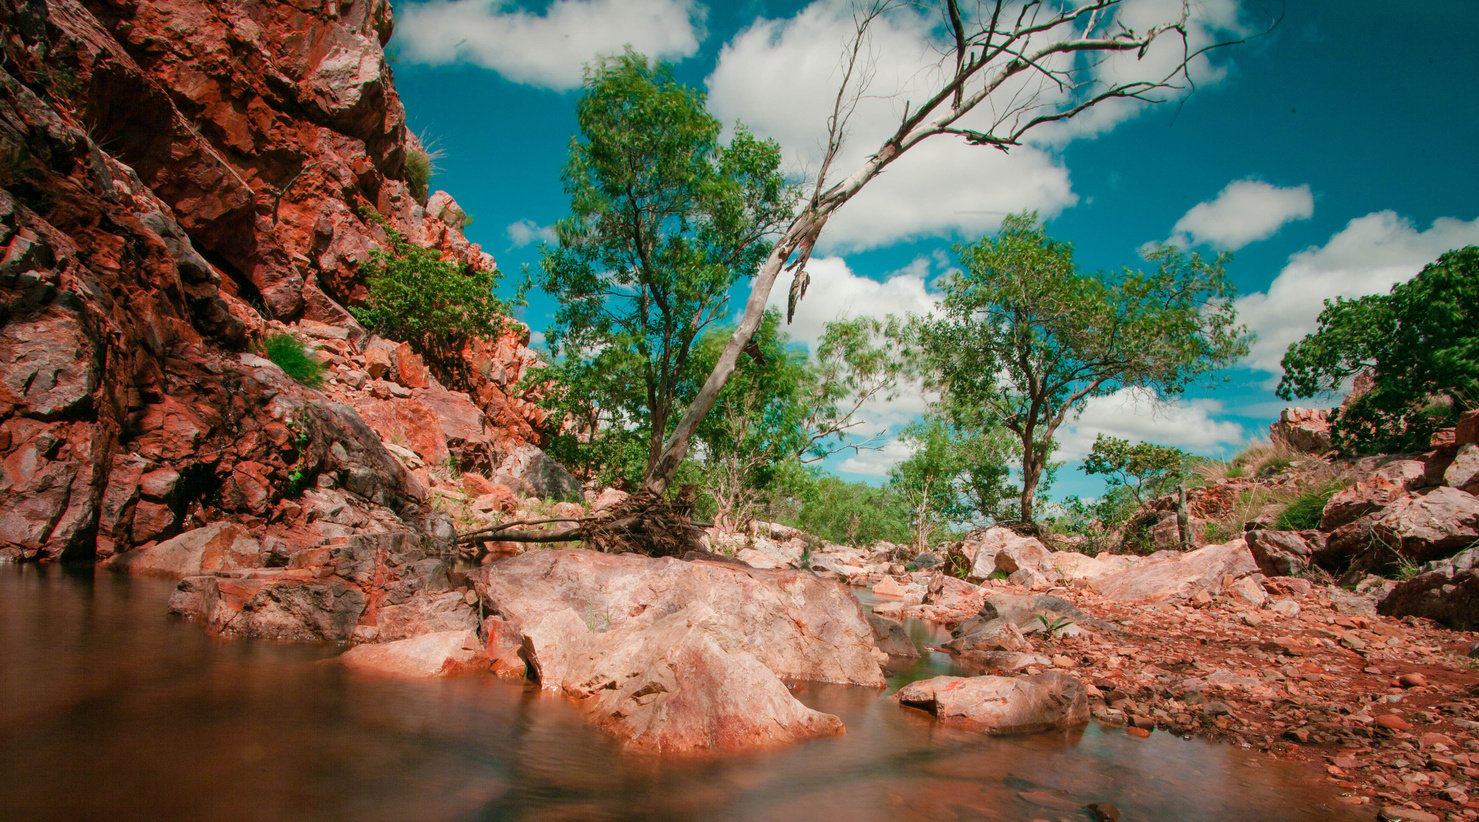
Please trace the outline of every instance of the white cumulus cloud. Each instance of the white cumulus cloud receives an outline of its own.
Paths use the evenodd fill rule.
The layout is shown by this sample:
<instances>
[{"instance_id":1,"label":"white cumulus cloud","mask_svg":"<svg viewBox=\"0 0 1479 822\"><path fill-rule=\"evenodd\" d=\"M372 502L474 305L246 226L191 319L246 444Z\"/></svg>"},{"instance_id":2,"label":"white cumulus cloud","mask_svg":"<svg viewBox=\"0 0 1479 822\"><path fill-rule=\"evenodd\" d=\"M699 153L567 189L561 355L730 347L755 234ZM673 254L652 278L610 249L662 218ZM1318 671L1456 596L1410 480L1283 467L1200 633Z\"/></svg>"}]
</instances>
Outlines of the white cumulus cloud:
<instances>
[{"instance_id":1,"label":"white cumulus cloud","mask_svg":"<svg viewBox=\"0 0 1479 822\"><path fill-rule=\"evenodd\" d=\"M1391 286L1409 279L1447 250L1479 242L1479 219L1468 221L1440 217L1427 230L1421 230L1389 209L1353 219L1324 245L1293 254L1266 292L1251 293L1236 300L1237 316L1258 335L1247 362L1250 367L1275 374L1282 373L1280 361L1289 346L1317 328L1318 316L1326 299L1353 298L1390 291Z\"/></svg>"},{"instance_id":2,"label":"white cumulus cloud","mask_svg":"<svg viewBox=\"0 0 1479 822\"><path fill-rule=\"evenodd\" d=\"M855 273L841 256L813 257L807 266L810 280L805 296L799 304L792 324L784 329L794 338L815 347L827 324L837 320L864 316L877 318L931 313L938 303L939 295L930 291L927 285L930 259L924 258L880 281ZM785 314L791 281L783 275L770 295L768 306Z\"/></svg>"},{"instance_id":3,"label":"white cumulus cloud","mask_svg":"<svg viewBox=\"0 0 1479 822\"><path fill-rule=\"evenodd\" d=\"M1199 243L1207 243L1230 250L1236 250L1252 242L1269 238L1288 222L1310 218L1313 214L1313 196L1308 185L1293 187L1278 187L1259 180L1248 179L1231 182L1212 200L1199 203L1187 212L1175 225L1169 242L1183 246Z\"/></svg>"},{"instance_id":4,"label":"white cumulus cloud","mask_svg":"<svg viewBox=\"0 0 1479 822\"><path fill-rule=\"evenodd\" d=\"M506 228L506 233L513 248L523 247L537 243L554 243L556 238L553 227L541 225L530 219L523 219L510 224Z\"/></svg>"},{"instance_id":5,"label":"white cumulus cloud","mask_svg":"<svg viewBox=\"0 0 1479 822\"><path fill-rule=\"evenodd\" d=\"M559 90L571 89L581 85L583 66L596 56L619 53L626 45L653 58L676 60L695 55L702 37L704 10L693 0L554 0L542 14L523 10L509 0L432 0L421 3L409 3L398 9L396 39L406 60L431 64L444 64L466 61L488 68L517 83Z\"/></svg>"},{"instance_id":6,"label":"white cumulus cloud","mask_svg":"<svg viewBox=\"0 0 1479 822\"><path fill-rule=\"evenodd\" d=\"M1087 455L1098 434L1180 448L1195 453L1208 453L1239 445L1246 441L1247 435L1238 423L1216 419L1222 407L1214 400L1177 400L1157 402L1143 392L1127 388L1102 396L1090 398L1078 419L1065 424L1057 438L1059 448L1054 454L1055 459L1077 461Z\"/></svg>"},{"instance_id":7,"label":"white cumulus cloud","mask_svg":"<svg viewBox=\"0 0 1479 822\"><path fill-rule=\"evenodd\" d=\"M858 475L876 477L886 477L894 466L910 457L914 448L894 438L881 448L874 450L864 450L845 459L837 466L840 471Z\"/></svg>"}]
</instances>

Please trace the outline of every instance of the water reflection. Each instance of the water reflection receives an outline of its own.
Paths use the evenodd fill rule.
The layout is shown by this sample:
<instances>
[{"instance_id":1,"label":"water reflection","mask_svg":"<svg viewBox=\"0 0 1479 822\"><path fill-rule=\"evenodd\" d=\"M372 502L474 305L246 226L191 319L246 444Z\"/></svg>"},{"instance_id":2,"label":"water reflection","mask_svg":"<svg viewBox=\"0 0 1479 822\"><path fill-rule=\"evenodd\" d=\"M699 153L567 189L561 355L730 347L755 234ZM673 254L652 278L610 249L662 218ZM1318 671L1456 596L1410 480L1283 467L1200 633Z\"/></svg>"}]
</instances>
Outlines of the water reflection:
<instances>
[{"instance_id":1,"label":"water reflection","mask_svg":"<svg viewBox=\"0 0 1479 822\"><path fill-rule=\"evenodd\" d=\"M1308 774L1225 747L1155 735L1146 741L1093 727L1077 733L994 740L939 726L919 713L900 709L875 690L818 685L799 686L798 698L845 719L848 735L720 761L675 761L623 755L569 704L514 684L482 679L406 682L363 679L320 661L337 653L336 647L219 641L164 615L169 584L50 568L0 566L0 803L6 819L295 819L412 820L719 819L724 820L1085 819L1085 802L1112 801L1131 819L1356 819ZM912 676L935 671L949 659L926 659Z\"/></svg>"}]
</instances>

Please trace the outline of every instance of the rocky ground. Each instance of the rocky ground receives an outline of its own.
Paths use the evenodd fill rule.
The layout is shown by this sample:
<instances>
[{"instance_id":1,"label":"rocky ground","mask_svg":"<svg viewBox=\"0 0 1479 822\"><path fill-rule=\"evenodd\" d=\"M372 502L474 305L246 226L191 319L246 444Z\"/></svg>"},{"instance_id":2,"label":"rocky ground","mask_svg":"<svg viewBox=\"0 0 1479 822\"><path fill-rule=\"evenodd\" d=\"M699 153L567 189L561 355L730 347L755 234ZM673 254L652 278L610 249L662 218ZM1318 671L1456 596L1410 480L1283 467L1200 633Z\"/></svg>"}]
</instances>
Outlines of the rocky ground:
<instances>
[{"instance_id":1,"label":"rocky ground","mask_svg":"<svg viewBox=\"0 0 1479 822\"><path fill-rule=\"evenodd\" d=\"M1455 632L1414 617L1402 620L1375 615L1371 600L1338 589L1290 580L1275 587L1279 601L1299 606L1257 607L1237 597L1221 596L1202 603L1164 601L1151 605L1113 600L1089 590L1053 590L1103 624L1103 629L1046 639L1041 631L1027 635L1034 651L1048 658L1048 666L1026 666L1024 672L1046 669L1076 673L1089 685L1094 717L1138 735L1155 732L1204 737L1319 765L1354 804L1406 805L1469 819L1479 817L1479 802L1469 804L1479 764L1479 664L1468 655L1479 635ZM1034 595L1003 581L989 584L993 592Z\"/></svg>"}]
</instances>

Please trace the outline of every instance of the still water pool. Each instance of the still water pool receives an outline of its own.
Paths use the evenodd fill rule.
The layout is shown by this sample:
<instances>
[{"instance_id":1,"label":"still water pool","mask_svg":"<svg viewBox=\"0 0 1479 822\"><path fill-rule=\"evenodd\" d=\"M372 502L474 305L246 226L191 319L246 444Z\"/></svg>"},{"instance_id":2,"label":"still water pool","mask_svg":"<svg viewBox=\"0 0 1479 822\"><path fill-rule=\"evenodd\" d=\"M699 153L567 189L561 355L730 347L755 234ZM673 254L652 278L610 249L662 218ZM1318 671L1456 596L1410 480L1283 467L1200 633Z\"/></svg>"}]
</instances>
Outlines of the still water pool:
<instances>
[{"instance_id":1,"label":"still water pool","mask_svg":"<svg viewBox=\"0 0 1479 822\"><path fill-rule=\"evenodd\" d=\"M624 755L565 701L510 682L478 678L406 683L362 678L324 661L338 653L335 647L218 640L165 614L171 583L50 567L0 565L0 818L11 820L481 820L692 819L735 820L1088 819L1085 803L1111 802L1130 820L1329 820L1370 818L1340 803L1316 773L1225 746L1175 738L1159 732L1145 741L1094 725L1078 733L995 740L940 727L920 713L900 709L876 690L804 685L796 693L807 705L842 716L847 735L719 761L666 761ZM933 673L928 663L908 675Z\"/></svg>"}]
</instances>

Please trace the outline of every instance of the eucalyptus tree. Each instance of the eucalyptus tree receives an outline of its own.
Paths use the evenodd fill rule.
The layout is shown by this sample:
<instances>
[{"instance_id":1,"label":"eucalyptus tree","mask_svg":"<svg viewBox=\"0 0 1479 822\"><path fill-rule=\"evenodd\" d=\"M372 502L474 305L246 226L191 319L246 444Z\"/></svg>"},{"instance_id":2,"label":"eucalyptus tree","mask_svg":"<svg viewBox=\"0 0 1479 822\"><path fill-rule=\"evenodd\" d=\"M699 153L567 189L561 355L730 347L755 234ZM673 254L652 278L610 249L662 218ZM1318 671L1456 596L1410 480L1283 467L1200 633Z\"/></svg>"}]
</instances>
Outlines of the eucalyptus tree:
<instances>
[{"instance_id":1,"label":"eucalyptus tree","mask_svg":"<svg viewBox=\"0 0 1479 822\"><path fill-rule=\"evenodd\" d=\"M1009 216L996 236L959 249L962 270L946 281L940 314L920 321L921 350L936 384L953 406L973 408L1016 434L1020 476L1019 513L1022 521L1032 521L1034 496L1062 423L1083 409L1088 399L1131 387L1163 400L1184 391L1192 380L1247 353L1249 336L1236 321L1233 288L1224 274L1225 254L1211 261L1162 245L1145 256L1156 267L1148 272L1126 270L1114 276L1079 273L1069 244L1050 239L1034 214Z\"/></svg>"},{"instance_id":2,"label":"eucalyptus tree","mask_svg":"<svg viewBox=\"0 0 1479 822\"><path fill-rule=\"evenodd\" d=\"M696 435L705 485L716 502L716 523L734 528L744 522L762 497L802 467L842 452L868 449L881 445L880 437L861 438L850 435L863 423L858 412L871 400L891 396L904 362L894 354L898 329L867 317L828 323L813 352L797 346L782 329L778 313L768 311L745 359L724 388L715 407L704 420ZM701 340L694 358L690 390L695 389L723 348L728 329L718 329Z\"/></svg>"},{"instance_id":3,"label":"eucalyptus tree","mask_svg":"<svg viewBox=\"0 0 1479 822\"><path fill-rule=\"evenodd\" d=\"M794 199L779 171L780 153L777 144L757 139L740 126L725 144L720 123L706 111L703 94L674 80L669 67L629 51L587 67L584 94L576 109L580 135L571 143L564 185L570 200L570 215L555 225L556 244L545 248L539 285L561 302L547 339L569 384L589 392L610 387L610 394L581 396L584 405L646 435L645 472L653 471L675 412L681 411L679 392L697 341L714 323L727 317L729 288L755 271L772 249L768 239L792 212ZM627 370L613 381L609 370L618 365Z\"/></svg>"}]
</instances>

